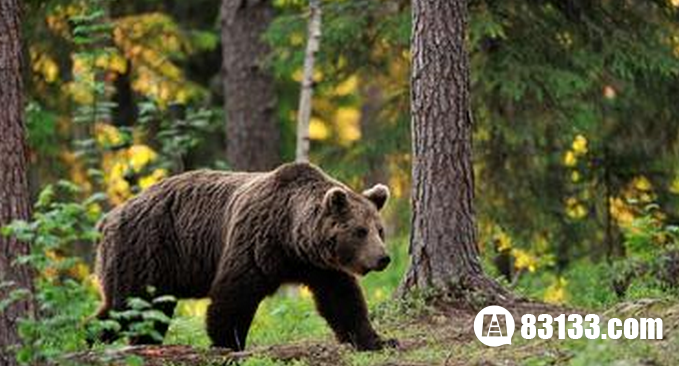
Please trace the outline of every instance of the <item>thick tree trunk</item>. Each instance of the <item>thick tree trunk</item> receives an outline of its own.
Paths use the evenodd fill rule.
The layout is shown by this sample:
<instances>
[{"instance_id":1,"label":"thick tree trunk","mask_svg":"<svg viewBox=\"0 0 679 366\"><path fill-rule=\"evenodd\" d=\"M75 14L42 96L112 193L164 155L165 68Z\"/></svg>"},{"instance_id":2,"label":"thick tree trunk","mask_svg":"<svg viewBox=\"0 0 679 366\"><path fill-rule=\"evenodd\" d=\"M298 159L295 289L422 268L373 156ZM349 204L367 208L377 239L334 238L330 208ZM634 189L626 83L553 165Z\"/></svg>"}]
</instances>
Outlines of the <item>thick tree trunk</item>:
<instances>
[{"instance_id":1,"label":"thick tree trunk","mask_svg":"<svg viewBox=\"0 0 679 366\"><path fill-rule=\"evenodd\" d=\"M234 170L246 170L250 171L269 170L280 163L280 134L276 113L276 98L273 78L266 72L264 64L269 49L262 39L263 34L267 29L274 16L271 0L223 0L221 8L223 60L223 78L225 97L227 146L227 160Z\"/></svg>"},{"instance_id":2,"label":"thick tree trunk","mask_svg":"<svg viewBox=\"0 0 679 366\"><path fill-rule=\"evenodd\" d=\"M116 105L113 112L113 121L116 126L133 126L138 117L137 104L135 101L134 92L132 89L132 64L128 59L125 72L118 74L114 82L115 93L113 97L113 101Z\"/></svg>"},{"instance_id":3,"label":"thick tree trunk","mask_svg":"<svg viewBox=\"0 0 679 366\"><path fill-rule=\"evenodd\" d=\"M365 160L367 164L367 169L364 181L364 186L369 187L379 183L387 185L389 176L387 163L384 152L379 145L379 136L381 136L380 125L380 115L384 102L384 98L381 87L376 83L371 81L369 75L365 75L361 80L359 91L362 100L360 121L361 135L361 142L366 148Z\"/></svg>"},{"instance_id":4,"label":"thick tree trunk","mask_svg":"<svg viewBox=\"0 0 679 366\"><path fill-rule=\"evenodd\" d=\"M308 30L308 37L305 55L298 113L297 128L296 161L301 162L309 162L309 148L310 144L309 129L312 107L312 100L314 84L313 77L315 60L315 56L320 47L321 27L321 13L320 0L309 0L310 16Z\"/></svg>"},{"instance_id":5,"label":"thick tree trunk","mask_svg":"<svg viewBox=\"0 0 679 366\"><path fill-rule=\"evenodd\" d=\"M470 112L469 77L469 63L465 43L467 20L466 0L437 1L413 0L412 67L411 84L413 163L413 215L410 245L411 265L401 286L401 294L412 288L435 288L443 291L454 299L475 307L485 303L504 300L508 292L484 275L480 262L475 222L473 169L472 162L472 120Z\"/></svg>"},{"instance_id":6,"label":"thick tree trunk","mask_svg":"<svg viewBox=\"0 0 679 366\"><path fill-rule=\"evenodd\" d=\"M23 108L23 90L21 65L20 1L16 0L0 0L0 107L0 170L0 227L4 226L16 219L28 220L30 212L28 184L27 179L27 156L24 135ZM6 299L10 291L21 289L32 289L31 270L27 267L13 264L17 257L28 253L28 246L10 237L0 236L0 283L5 282L13 283L8 287L0 286L0 299ZM32 304L28 299L14 303L0 313L0 365L17 365L13 353L8 347L18 344L20 340L17 331L17 320L31 314L33 310Z\"/></svg>"}]
</instances>

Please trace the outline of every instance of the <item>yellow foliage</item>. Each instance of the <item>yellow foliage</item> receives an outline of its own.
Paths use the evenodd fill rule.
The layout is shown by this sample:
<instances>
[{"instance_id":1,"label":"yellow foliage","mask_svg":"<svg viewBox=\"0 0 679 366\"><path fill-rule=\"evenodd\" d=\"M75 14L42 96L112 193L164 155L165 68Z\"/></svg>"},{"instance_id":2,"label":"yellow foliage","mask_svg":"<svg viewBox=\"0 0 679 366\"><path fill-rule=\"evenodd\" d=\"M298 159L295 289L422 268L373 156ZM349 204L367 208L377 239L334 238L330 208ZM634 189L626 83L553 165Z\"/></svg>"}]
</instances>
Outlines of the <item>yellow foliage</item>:
<instances>
[{"instance_id":1,"label":"yellow foliage","mask_svg":"<svg viewBox=\"0 0 679 366\"><path fill-rule=\"evenodd\" d=\"M101 215L102 211L102 209L100 205L96 203L93 203L87 206L87 210L88 214L92 217L98 217Z\"/></svg>"},{"instance_id":2,"label":"yellow foliage","mask_svg":"<svg viewBox=\"0 0 679 366\"><path fill-rule=\"evenodd\" d=\"M308 287L306 286L300 286L299 289L299 293L302 298L310 298L312 297L312 293Z\"/></svg>"},{"instance_id":3,"label":"yellow foliage","mask_svg":"<svg viewBox=\"0 0 679 366\"><path fill-rule=\"evenodd\" d=\"M411 155L408 153L403 153L399 154L392 154L387 157L389 169L389 184L392 196L396 198L404 197L404 195L408 194L410 189L410 171L405 167L409 167L409 163L411 160Z\"/></svg>"},{"instance_id":4,"label":"yellow foliage","mask_svg":"<svg viewBox=\"0 0 679 366\"><path fill-rule=\"evenodd\" d=\"M395 197L402 197L404 192L402 181L399 177L393 175L389 177L389 181L390 193Z\"/></svg>"},{"instance_id":5,"label":"yellow foliage","mask_svg":"<svg viewBox=\"0 0 679 366\"><path fill-rule=\"evenodd\" d=\"M72 277L74 278L82 281L86 279L90 274L90 269L88 265L80 261L78 261L75 265L68 270L68 274Z\"/></svg>"},{"instance_id":6,"label":"yellow foliage","mask_svg":"<svg viewBox=\"0 0 679 366\"><path fill-rule=\"evenodd\" d=\"M671 184L669 188L669 191L674 194L679 194L679 177L675 177Z\"/></svg>"},{"instance_id":7,"label":"yellow foliage","mask_svg":"<svg viewBox=\"0 0 679 366\"><path fill-rule=\"evenodd\" d=\"M571 147L576 156L580 156L585 155L588 151L588 142L586 138L582 135L580 134L575 137L575 138L572 143Z\"/></svg>"},{"instance_id":8,"label":"yellow foliage","mask_svg":"<svg viewBox=\"0 0 679 366\"><path fill-rule=\"evenodd\" d=\"M292 75L292 79L296 82L300 83L302 81L303 77L303 71L300 67L300 69L295 70Z\"/></svg>"},{"instance_id":9,"label":"yellow foliage","mask_svg":"<svg viewBox=\"0 0 679 366\"><path fill-rule=\"evenodd\" d=\"M335 121L338 131L339 142L346 143L354 142L360 138L360 130L359 126L360 112L357 108L352 108L342 107L337 110L335 116Z\"/></svg>"},{"instance_id":10,"label":"yellow foliage","mask_svg":"<svg viewBox=\"0 0 679 366\"><path fill-rule=\"evenodd\" d=\"M147 189L154 184L158 182L167 176L167 171L164 169L155 169L151 174L140 178L139 181L139 187L143 190Z\"/></svg>"},{"instance_id":11,"label":"yellow foliage","mask_svg":"<svg viewBox=\"0 0 679 366\"><path fill-rule=\"evenodd\" d=\"M635 177L632 181L632 186L636 189L640 191L649 191L652 189L652 185L650 181L644 176L638 176L640 177Z\"/></svg>"},{"instance_id":12,"label":"yellow foliage","mask_svg":"<svg viewBox=\"0 0 679 366\"><path fill-rule=\"evenodd\" d=\"M121 144L123 140L122 135L118 129L114 126L109 124L103 123L96 123L94 127L94 132L96 140L100 147L115 146Z\"/></svg>"},{"instance_id":13,"label":"yellow foliage","mask_svg":"<svg viewBox=\"0 0 679 366\"><path fill-rule=\"evenodd\" d=\"M139 172L148 164L157 158L157 155L153 149L146 145L136 144L132 146L127 150L130 165L135 172Z\"/></svg>"},{"instance_id":14,"label":"yellow foliage","mask_svg":"<svg viewBox=\"0 0 679 366\"><path fill-rule=\"evenodd\" d=\"M124 178L124 174L117 174L111 173L105 180L107 184L107 193L111 202L115 205L121 204L132 196L131 188L128 182ZM115 163L113 171L122 171L124 166L122 163Z\"/></svg>"},{"instance_id":15,"label":"yellow foliage","mask_svg":"<svg viewBox=\"0 0 679 366\"><path fill-rule=\"evenodd\" d=\"M576 219L580 219L584 218L587 214L587 210L585 206L581 203L574 197L569 197L566 201L566 214L571 218Z\"/></svg>"},{"instance_id":16,"label":"yellow foliage","mask_svg":"<svg viewBox=\"0 0 679 366\"><path fill-rule=\"evenodd\" d=\"M301 83L302 79L303 79L304 73L302 68L300 68L293 72L292 77L293 80L299 83ZM319 70L315 69L313 73L312 80L313 80L317 82L322 80L323 78L323 73Z\"/></svg>"},{"instance_id":17,"label":"yellow foliage","mask_svg":"<svg viewBox=\"0 0 679 366\"><path fill-rule=\"evenodd\" d=\"M184 89L180 89L176 91L176 94L174 98L177 103L183 104L187 102L188 101L191 94L190 92Z\"/></svg>"},{"instance_id":18,"label":"yellow foliage","mask_svg":"<svg viewBox=\"0 0 679 366\"><path fill-rule=\"evenodd\" d=\"M74 76L72 81L65 85L65 88L73 100L78 104L91 104L94 100L94 91L91 85L94 81L94 69L91 60L86 56L76 54L71 55L72 61L72 72Z\"/></svg>"},{"instance_id":19,"label":"yellow foliage","mask_svg":"<svg viewBox=\"0 0 679 366\"><path fill-rule=\"evenodd\" d=\"M290 36L290 44L293 46L300 46L304 44L306 40L304 35L301 33L297 32L293 32Z\"/></svg>"},{"instance_id":20,"label":"yellow foliage","mask_svg":"<svg viewBox=\"0 0 679 366\"><path fill-rule=\"evenodd\" d=\"M553 284L548 287L545 292L544 297L544 301L548 303L556 304L560 304L565 302L568 298L567 289L567 280L562 277L558 277Z\"/></svg>"},{"instance_id":21,"label":"yellow foliage","mask_svg":"<svg viewBox=\"0 0 679 366\"><path fill-rule=\"evenodd\" d=\"M573 167L577 165L578 160L577 158L584 155L588 153L588 142L584 135L578 134L574 139L571 145L571 149L567 151L564 155L563 160L563 164L568 167Z\"/></svg>"},{"instance_id":22,"label":"yellow foliage","mask_svg":"<svg viewBox=\"0 0 679 366\"><path fill-rule=\"evenodd\" d=\"M565 154L563 160L564 165L569 167L573 167L577 164L577 160L576 156L574 152L569 150Z\"/></svg>"},{"instance_id":23,"label":"yellow foliage","mask_svg":"<svg viewBox=\"0 0 679 366\"><path fill-rule=\"evenodd\" d=\"M201 94L201 90L197 85L186 80L182 71L173 61L172 55L179 59L183 55L192 53L192 45L188 37L183 33L172 19L163 13L148 13L123 17L116 19L113 34L114 42L124 55L121 59L111 59L109 68L122 67L122 61L130 60L134 67L134 73L132 83L132 89L153 99L163 106L175 102L182 103Z\"/></svg>"},{"instance_id":24,"label":"yellow foliage","mask_svg":"<svg viewBox=\"0 0 679 366\"><path fill-rule=\"evenodd\" d=\"M353 93L356 91L358 84L358 78L356 75L352 75L337 86L334 91L336 95L341 96L345 96Z\"/></svg>"},{"instance_id":25,"label":"yellow foliage","mask_svg":"<svg viewBox=\"0 0 679 366\"><path fill-rule=\"evenodd\" d=\"M526 269L530 272L534 272L537 268L538 264L537 258L533 255L522 249L514 248L512 250L512 254L515 259L514 266L517 270L522 270Z\"/></svg>"},{"instance_id":26,"label":"yellow foliage","mask_svg":"<svg viewBox=\"0 0 679 366\"><path fill-rule=\"evenodd\" d=\"M318 118L313 117L310 119L309 130L309 135L310 139L315 140L323 140L327 139L330 135L330 130L326 125L324 121Z\"/></svg>"},{"instance_id":27,"label":"yellow foliage","mask_svg":"<svg viewBox=\"0 0 679 366\"><path fill-rule=\"evenodd\" d=\"M575 183L579 182L581 177L579 172L575 170L571 172L571 181Z\"/></svg>"},{"instance_id":28,"label":"yellow foliage","mask_svg":"<svg viewBox=\"0 0 679 366\"><path fill-rule=\"evenodd\" d=\"M505 251L511 250L512 246L512 241L511 237L502 230L500 230L495 236L494 238L497 244L497 249L502 252Z\"/></svg>"},{"instance_id":29,"label":"yellow foliage","mask_svg":"<svg viewBox=\"0 0 679 366\"><path fill-rule=\"evenodd\" d=\"M613 218L617 221L620 226L625 227L630 227L635 217L633 210L633 208L628 205L619 197L612 197L609 199L610 209L610 213Z\"/></svg>"},{"instance_id":30,"label":"yellow foliage","mask_svg":"<svg viewBox=\"0 0 679 366\"><path fill-rule=\"evenodd\" d=\"M153 149L146 145L137 143L128 148L104 153L102 157L102 168L105 174L104 179L108 196L113 204L119 204L132 197L132 188L126 178L127 173L137 173L141 172L151 163L157 159L157 154ZM98 143L103 146L118 145L122 140L122 136L117 128L111 125L101 123L95 124L95 136ZM139 178L139 187L144 190L167 176L167 171L163 169L155 169L149 174Z\"/></svg>"},{"instance_id":31,"label":"yellow foliage","mask_svg":"<svg viewBox=\"0 0 679 366\"><path fill-rule=\"evenodd\" d=\"M29 52L31 60L33 72L42 76L45 81L49 83L53 83L57 80L59 72L59 68L56 62L48 55L40 52L35 48L30 48Z\"/></svg>"},{"instance_id":32,"label":"yellow foliage","mask_svg":"<svg viewBox=\"0 0 679 366\"><path fill-rule=\"evenodd\" d=\"M58 276L58 272L56 268L50 266L50 267L45 268L42 274L45 278L52 279L56 278Z\"/></svg>"},{"instance_id":33,"label":"yellow foliage","mask_svg":"<svg viewBox=\"0 0 679 366\"><path fill-rule=\"evenodd\" d=\"M54 250L45 250L45 255L53 265L48 266L43 273L44 276L49 279L53 279L57 277L61 274L65 274L75 279L85 281L90 274L90 270L88 265L80 260L77 260L71 267L64 269L60 269L59 267L65 258Z\"/></svg>"},{"instance_id":34,"label":"yellow foliage","mask_svg":"<svg viewBox=\"0 0 679 366\"><path fill-rule=\"evenodd\" d=\"M111 53L113 52L101 55L96 58L94 63L97 67L115 72L121 74L125 73L127 70L127 60L123 56L118 53Z\"/></svg>"},{"instance_id":35,"label":"yellow foliage","mask_svg":"<svg viewBox=\"0 0 679 366\"><path fill-rule=\"evenodd\" d=\"M78 104L83 105L92 103L94 99L92 92L92 89L78 82L73 81L65 84L64 87L65 91L71 96L72 100Z\"/></svg>"},{"instance_id":36,"label":"yellow foliage","mask_svg":"<svg viewBox=\"0 0 679 366\"><path fill-rule=\"evenodd\" d=\"M66 38L71 35L71 26L68 21L75 15L82 14L85 10L84 4L73 3L66 6L62 5L58 5L54 6L46 17L45 21L49 29L56 34L62 37Z\"/></svg>"},{"instance_id":37,"label":"yellow foliage","mask_svg":"<svg viewBox=\"0 0 679 366\"><path fill-rule=\"evenodd\" d=\"M91 293L100 294L102 293L102 287L99 278L93 273L91 273L82 281L85 286Z\"/></svg>"},{"instance_id":38,"label":"yellow foliage","mask_svg":"<svg viewBox=\"0 0 679 366\"><path fill-rule=\"evenodd\" d=\"M52 250L47 250L45 251L45 255L50 261L54 261L55 262L61 260L61 257L56 251Z\"/></svg>"}]
</instances>

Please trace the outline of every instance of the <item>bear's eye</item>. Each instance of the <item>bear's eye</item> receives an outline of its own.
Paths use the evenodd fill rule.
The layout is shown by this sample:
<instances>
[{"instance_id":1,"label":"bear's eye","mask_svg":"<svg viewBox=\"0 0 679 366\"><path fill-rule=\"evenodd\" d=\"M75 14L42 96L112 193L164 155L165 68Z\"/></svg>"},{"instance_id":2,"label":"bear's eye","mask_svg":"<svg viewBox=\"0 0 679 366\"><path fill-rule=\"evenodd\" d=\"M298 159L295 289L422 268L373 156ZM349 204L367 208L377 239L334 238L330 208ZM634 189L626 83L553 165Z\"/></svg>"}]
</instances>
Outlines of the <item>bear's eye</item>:
<instances>
[{"instance_id":1,"label":"bear's eye","mask_svg":"<svg viewBox=\"0 0 679 366\"><path fill-rule=\"evenodd\" d=\"M381 226L379 229L378 227L378 234L381 239L384 240L385 237L384 230Z\"/></svg>"},{"instance_id":2,"label":"bear's eye","mask_svg":"<svg viewBox=\"0 0 679 366\"><path fill-rule=\"evenodd\" d=\"M361 227L354 230L353 235L358 238L364 238L368 235L368 231L366 228L362 227Z\"/></svg>"}]
</instances>

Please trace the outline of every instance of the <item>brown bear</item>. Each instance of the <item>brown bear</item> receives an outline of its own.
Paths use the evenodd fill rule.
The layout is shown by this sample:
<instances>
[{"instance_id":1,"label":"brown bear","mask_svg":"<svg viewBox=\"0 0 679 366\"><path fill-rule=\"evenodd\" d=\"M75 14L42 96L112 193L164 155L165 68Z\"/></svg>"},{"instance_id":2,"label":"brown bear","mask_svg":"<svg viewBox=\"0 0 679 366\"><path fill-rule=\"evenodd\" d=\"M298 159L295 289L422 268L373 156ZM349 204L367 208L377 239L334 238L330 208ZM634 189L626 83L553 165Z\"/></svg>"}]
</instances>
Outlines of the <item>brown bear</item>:
<instances>
[{"instance_id":1,"label":"brown bear","mask_svg":"<svg viewBox=\"0 0 679 366\"><path fill-rule=\"evenodd\" d=\"M384 243L384 229L378 212L385 204L389 195L388 187L378 185L359 194L308 163L284 164L271 172L241 173L203 170L186 173L163 180L108 214L99 225L102 236L97 255L97 273L102 290L103 304L96 318L107 319L111 310L123 310L129 297L149 298L148 287L156 288L154 297L167 294L180 298L211 298L207 316L207 332L214 346L243 350L249 327L260 302L286 282L304 284L312 291L319 312L327 321L340 342L350 343L360 350L377 350L396 342L383 340L370 325L365 301L356 276L385 269L390 261ZM136 337L130 340L135 344L156 343L151 337ZM162 303L159 309L171 317L175 304ZM158 323L155 328L163 336L168 325Z\"/></svg>"}]
</instances>

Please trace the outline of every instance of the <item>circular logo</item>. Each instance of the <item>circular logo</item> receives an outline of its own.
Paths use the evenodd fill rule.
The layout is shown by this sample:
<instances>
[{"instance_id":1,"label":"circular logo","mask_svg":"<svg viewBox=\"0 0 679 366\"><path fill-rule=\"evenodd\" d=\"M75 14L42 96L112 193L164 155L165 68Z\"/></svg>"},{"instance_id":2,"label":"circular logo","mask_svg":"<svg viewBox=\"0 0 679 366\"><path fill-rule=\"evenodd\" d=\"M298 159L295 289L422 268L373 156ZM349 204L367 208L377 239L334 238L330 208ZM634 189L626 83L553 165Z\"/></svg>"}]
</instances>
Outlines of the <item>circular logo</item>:
<instances>
[{"instance_id":1,"label":"circular logo","mask_svg":"<svg viewBox=\"0 0 679 366\"><path fill-rule=\"evenodd\" d=\"M484 344L488 346L495 347L507 344L511 344L511 340L515 329L515 323L513 317L509 311L500 306L488 306L480 311L476 316L474 323L474 331L477 338ZM505 327L501 327L504 323Z\"/></svg>"}]
</instances>

